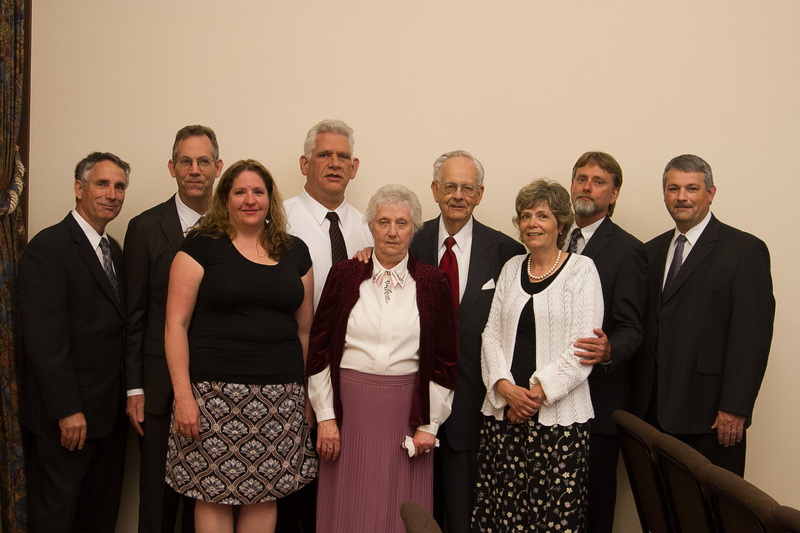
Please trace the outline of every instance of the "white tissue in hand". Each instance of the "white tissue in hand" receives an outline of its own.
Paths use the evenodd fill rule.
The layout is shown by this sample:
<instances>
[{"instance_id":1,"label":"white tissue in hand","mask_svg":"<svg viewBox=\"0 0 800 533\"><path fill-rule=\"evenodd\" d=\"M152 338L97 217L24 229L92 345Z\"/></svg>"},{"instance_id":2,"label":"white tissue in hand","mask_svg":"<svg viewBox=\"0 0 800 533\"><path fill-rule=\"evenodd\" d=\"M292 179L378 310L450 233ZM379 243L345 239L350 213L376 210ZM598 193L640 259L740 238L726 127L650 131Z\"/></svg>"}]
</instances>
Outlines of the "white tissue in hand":
<instances>
[{"instance_id":1,"label":"white tissue in hand","mask_svg":"<svg viewBox=\"0 0 800 533\"><path fill-rule=\"evenodd\" d=\"M410 458L415 455L415 447L413 437L409 436L406 436L404 441L401 445L401 447L405 448ZM439 447L440 443L438 437L435 441L435 447Z\"/></svg>"}]
</instances>

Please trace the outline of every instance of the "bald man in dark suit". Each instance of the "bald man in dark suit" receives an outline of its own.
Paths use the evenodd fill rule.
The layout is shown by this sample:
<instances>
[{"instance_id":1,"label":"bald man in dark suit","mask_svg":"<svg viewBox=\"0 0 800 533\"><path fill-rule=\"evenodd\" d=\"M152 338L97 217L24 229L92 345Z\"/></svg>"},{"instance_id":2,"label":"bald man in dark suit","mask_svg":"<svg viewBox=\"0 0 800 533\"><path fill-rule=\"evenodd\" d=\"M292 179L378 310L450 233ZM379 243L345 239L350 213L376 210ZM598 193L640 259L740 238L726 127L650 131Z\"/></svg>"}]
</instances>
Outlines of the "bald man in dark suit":
<instances>
[{"instance_id":1,"label":"bald man in dark suit","mask_svg":"<svg viewBox=\"0 0 800 533\"><path fill-rule=\"evenodd\" d=\"M125 294L121 248L105 231L106 225L118 215L123 205L130 169L127 163L110 153L94 152L76 166L74 186L77 206L63 221L42 231L33 238L24 250L19 266L19 292L24 349L25 380L21 405L23 426L30 431L29 446L26 453L29 503L29 531L33 533L83 532L114 533L121 493L127 426L124 421L122 372L125 346Z\"/></svg>"},{"instance_id":2,"label":"bald man in dark suit","mask_svg":"<svg viewBox=\"0 0 800 533\"><path fill-rule=\"evenodd\" d=\"M664 431L677 437L701 452L713 463L740 475L744 475L747 428L750 424L754 405L766 368L772 338L775 309L768 248L760 239L720 222L709 210L716 191L710 165L698 156L687 154L672 159L666 167L662 179L665 204L677 227L648 242L649 272L644 345L637 359L637 376L635 382L636 413Z\"/></svg>"},{"instance_id":3,"label":"bald man in dark suit","mask_svg":"<svg viewBox=\"0 0 800 533\"><path fill-rule=\"evenodd\" d=\"M505 262L513 256L525 253L523 245L504 234L479 223L471 214L482 198L484 170L479 161L466 151L455 151L441 155L434 164L434 179L431 185L433 196L440 208L440 216L426 222L410 244L409 253L419 261L438 267L447 251L446 238L453 237L452 249L458 265L458 282L450 281L458 290L458 314L460 334L459 368L451 414L439 431L440 448L435 451L434 496L434 513L442 526L452 533L468 531L473 502L479 434L482 421L481 406L486 392L481 375L481 334L485 326L494 293L495 282Z\"/></svg>"}]
</instances>

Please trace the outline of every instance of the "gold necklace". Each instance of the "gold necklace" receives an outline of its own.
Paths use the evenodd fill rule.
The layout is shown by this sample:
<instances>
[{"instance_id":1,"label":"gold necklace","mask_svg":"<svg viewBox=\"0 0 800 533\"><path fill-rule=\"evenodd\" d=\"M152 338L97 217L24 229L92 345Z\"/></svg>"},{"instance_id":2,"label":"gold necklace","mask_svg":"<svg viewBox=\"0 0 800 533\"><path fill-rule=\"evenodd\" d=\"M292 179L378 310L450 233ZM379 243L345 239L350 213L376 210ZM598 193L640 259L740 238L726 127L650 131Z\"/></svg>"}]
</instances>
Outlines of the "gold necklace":
<instances>
[{"instance_id":1,"label":"gold necklace","mask_svg":"<svg viewBox=\"0 0 800 533\"><path fill-rule=\"evenodd\" d=\"M559 262L560 258L563 252L559 249L557 257L555 262L551 268L543 275L539 276L534 276L531 272L531 260L532 254L529 256L527 264L527 272L530 278L536 280L541 280L549 276L555 269Z\"/></svg>"}]
</instances>

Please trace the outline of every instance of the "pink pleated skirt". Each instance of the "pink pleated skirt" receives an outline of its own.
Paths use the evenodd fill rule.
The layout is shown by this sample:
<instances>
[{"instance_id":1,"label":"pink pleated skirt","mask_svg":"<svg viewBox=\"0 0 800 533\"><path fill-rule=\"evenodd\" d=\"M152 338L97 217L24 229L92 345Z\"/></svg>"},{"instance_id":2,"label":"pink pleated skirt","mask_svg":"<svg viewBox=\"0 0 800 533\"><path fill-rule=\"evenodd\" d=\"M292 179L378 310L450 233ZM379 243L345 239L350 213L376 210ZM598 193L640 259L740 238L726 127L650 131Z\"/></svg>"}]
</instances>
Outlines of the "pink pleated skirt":
<instances>
[{"instance_id":1,"label":"pink pleated skirt","mask_svg":"<svg viewBox=\"0 0 800 533\"><path fill-rule=\"evenodd\" d=\"M420 457L409 458L407 451L401 445L406 436L413 436L416 428L408 425L416 375L382 376L342 368L340 372L340 390L343 418L340 429L341 453L336 461L320 460L317 512L317 532L323 533L384 532L406 533L400 514L400 505L407 500L413 500L432 512L432 498L433 454L425 454Z\"/></svg>"}]
</instances>

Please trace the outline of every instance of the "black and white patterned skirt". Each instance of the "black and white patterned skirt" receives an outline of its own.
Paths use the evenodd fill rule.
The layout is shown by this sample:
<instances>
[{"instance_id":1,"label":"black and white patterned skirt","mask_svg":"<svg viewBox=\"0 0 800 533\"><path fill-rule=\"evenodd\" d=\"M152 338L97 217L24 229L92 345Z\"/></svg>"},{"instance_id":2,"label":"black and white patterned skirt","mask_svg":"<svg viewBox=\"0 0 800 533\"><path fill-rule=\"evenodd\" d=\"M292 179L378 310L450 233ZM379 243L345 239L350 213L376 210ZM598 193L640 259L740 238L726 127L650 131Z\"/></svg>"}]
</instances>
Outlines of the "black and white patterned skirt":
<instances>
[{"instance_id":1,"label":"black and white patterned skirt","mask_svg":"<svg viewBox=\"0 0 800 533\"><path fill-rule=\"evenodd\" d=\"M505 418L499 421L487 416L481 430L475 497L476 506L472 514L471 532L476 533L493 533L513 531L522 531L574 533L585 531L588 479L589 423L577 423L567 426L545 426L534 420L514 425Z\"/></svg>"},{"instance_id":2,"label":"black and white patterned skirt","mask_svg":"<svg viewBox=\"0 0 800 533\"><path fill-rule=\"evenodd\" d=\"M304 413L306 397L304 387L298 383L271 385L255 385L210 381L192 383L192 389L200 410L200 441L183 436L175 432L174 409L171 419L171 431L168 446L166 481L177 492L202 501L235 505L258 503L278 499L298 490L318 476L318 462Z\"/></svg>"}]
</instances>

